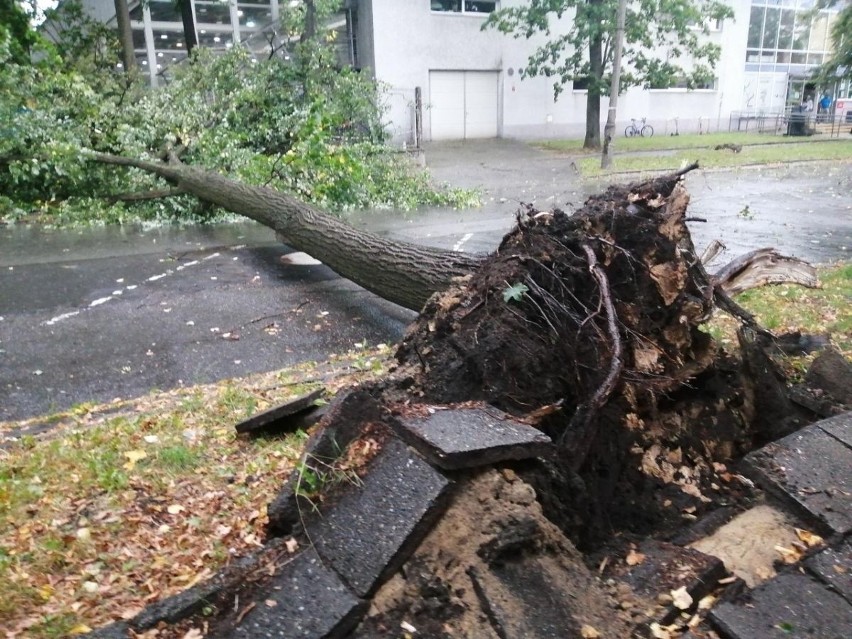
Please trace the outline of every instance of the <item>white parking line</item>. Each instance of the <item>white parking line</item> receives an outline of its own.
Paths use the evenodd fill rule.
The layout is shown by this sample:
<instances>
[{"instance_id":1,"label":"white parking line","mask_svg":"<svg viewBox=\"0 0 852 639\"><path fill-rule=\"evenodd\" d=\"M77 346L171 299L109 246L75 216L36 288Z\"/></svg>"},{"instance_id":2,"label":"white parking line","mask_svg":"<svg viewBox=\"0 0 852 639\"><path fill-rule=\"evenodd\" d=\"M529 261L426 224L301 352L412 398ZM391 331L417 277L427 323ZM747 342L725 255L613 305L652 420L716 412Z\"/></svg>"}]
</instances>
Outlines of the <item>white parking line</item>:
<instances>
[{"instance_id":1,"label":"white parking line","mask_svg":"<svg viewBox=\"0 0 852 639\"><path fill-rule=\"evenodd\" d=\"M465 243L473 236L473 233L467 233L453 246L453 250L458 252L463 250L462 248Z\"/></svg>"}]
</instances>

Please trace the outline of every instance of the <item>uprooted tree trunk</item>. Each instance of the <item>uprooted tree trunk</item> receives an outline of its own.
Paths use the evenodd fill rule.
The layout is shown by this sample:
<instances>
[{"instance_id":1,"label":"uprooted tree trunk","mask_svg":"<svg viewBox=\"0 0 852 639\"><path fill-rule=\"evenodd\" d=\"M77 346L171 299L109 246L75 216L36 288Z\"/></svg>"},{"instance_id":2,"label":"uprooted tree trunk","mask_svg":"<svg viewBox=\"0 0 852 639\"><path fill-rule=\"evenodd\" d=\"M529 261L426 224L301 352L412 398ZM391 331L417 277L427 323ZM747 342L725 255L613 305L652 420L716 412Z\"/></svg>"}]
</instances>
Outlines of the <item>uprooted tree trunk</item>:
<instances>
[{"instance_id":1,"label":"uprooted tree trunk","mask_svg":"<svg viewBox=\"0 0 852 639\"><path fill-rule=\"evenodd\" d=\"M113 199L138 200L187 193L202 201L247 217L275 230L287 244L318 259L344 277L388 300L418 312L433 293L447 289L455 278L470 274L482 264L482 257L391 240L355 228L319 209L284 193L265 187L247 185L214 172L186 165L173 158L168 162L146 161L96 152L92 158L103 163L137 168L155 174L171 184L173 188L138 194L124 194ZM713 276L713 284L718 291L729 293L768 282L792 281L811 286L817 284L813 269L801 261L779 256L770 249L762 249L735 261ZM694 166L671 177L676 179ZM739 288L729 289L735 279Z\"/></svg>"},{"instance_id":2,"label":"uprooted tree trunk","mask_svg":"<svg viewBox=\"0 0 852 639\"><path fill-rule=\"evenodd\" d=\"M650 516L648 494L660 496L659 486L676 485L676 493L664 499L669 506L680 496L702 497L701 490L713 483L716 462L736 457L767 436L766 424L778 431L772 411L779 384L759 348L742 348L746 363L725 356L701 326L718 307L741 320L745 345L771 337L725 290L785 279L816 286L813 268L761 250L709 276L685 226L689 198L681 177L694 166L668 176L628 186L613 186L573 213L527 211L493 254L484 259L392 241L357 230L294 198L267 188L247 186L213 173L173 162L148 162L98 154L98 161L141 168L166 179L180 190L274 228L290 246L315 256L341 275L388 299L421 312L397 351L397 371L372 388L385 404L486 402L539 427L558 443L559 457L534 479L550 516L578 540L615 525L614 516L629 520L633 529ZM778 424L792 417L789 405L778 406Z\"/></svg>"},{"instance_id":3,"label":"uprooted tree trunk","mask_svg":"<svg viewBox=\"0 0 852 639\"><path fill-rule=\"evenodd\" d=\"M94 158L105 163L134 167L153 173L173 184L181 191L195 196L203 201L245 216L277 231L291 247L309 254L320 260L342 276L388 300L413 310L419 310L433 293L447 288L454 277L467 274L478 266L482 259L467 254L390 240L352 227L335 217L282 192L266 187L250 186L209 171L174 162L167 163L138 160L98 153Z\"/></svg>"}]
</instances>

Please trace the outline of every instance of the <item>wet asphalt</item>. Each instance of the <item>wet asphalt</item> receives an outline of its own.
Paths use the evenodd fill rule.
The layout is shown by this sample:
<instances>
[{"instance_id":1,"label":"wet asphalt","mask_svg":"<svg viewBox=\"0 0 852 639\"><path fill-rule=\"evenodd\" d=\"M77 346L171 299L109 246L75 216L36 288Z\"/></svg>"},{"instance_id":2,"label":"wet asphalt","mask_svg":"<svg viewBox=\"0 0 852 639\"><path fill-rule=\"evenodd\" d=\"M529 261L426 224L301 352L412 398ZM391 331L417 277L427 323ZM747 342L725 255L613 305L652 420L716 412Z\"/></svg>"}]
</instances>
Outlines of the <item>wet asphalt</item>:
<instances>
[{"instance_id":1,"label":"wet asphalt","mask_svg":"<svg viewBox=\"0 0 852 639\"><path fill-rule=\"evenodd\" d=\"M253 223L181 228L105 228L64 231L19 226L0 228L0 421L20 419L66 409L78 403L134 397L155 389L164 389L268 371L358 348L357 344L391 343L399 339L414 313L387 302L336 275L325 266L277 242L273 232ZM852 245L852 162L693 172L686 181L692 197L689 215L706 221L689 223L698 248L717 238L729 247L719 264L749 250L769 245L817 264L848 260ZM571 210L603 185L580 181L570 158L543 152L516 141L492 140L473 143L447 143L426 148L426 162L436 180L456 186L481 189L484 206L469 211L431 209L410 213L389 211L354 213L348 219L354 224L394 238L470 252L491 251L511 227L520 204Z\"/></svg>"}]
</instances>

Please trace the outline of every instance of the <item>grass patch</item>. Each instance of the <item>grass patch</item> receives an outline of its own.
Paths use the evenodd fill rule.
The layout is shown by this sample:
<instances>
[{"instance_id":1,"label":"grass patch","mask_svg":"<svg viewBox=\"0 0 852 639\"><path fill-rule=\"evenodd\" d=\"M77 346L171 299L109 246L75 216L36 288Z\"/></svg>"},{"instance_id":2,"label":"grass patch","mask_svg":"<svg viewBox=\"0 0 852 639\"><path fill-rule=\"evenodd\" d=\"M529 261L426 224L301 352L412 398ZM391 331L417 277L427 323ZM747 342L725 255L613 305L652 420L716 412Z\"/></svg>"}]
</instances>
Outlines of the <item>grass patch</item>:
<instances>
[{"instance_id":1,"label":"grass patch","mask_svg":"<svg viewBox=\"0 0 852 639\"><path fill-rule=\"evenodd\" d=\"M779 164L800 161L823 160L848 160L852 155L852 139L799 138L771 135L723 132L703 135L657 136L650 138L630 138L618 137L614 143L613 171L620 172L662 171L675 170L687 163L697 161L704 168L721 168L757 164ZM579 156L577 164L582 176L595 177L611 173L600 168L600 151L591 151L582 148L582 140L553 140L536 143L539 148ZM737 144L743 147L741 153L734 153L729 150L713 150L719 144Z\"/></svg>"},{"instance_id":2,"label":"grass patch","mask_svg":"<svg viewBox=\"0 0 852 639\"><path fill-rule=\"evenodd\" d=\"M799 331L805 333L830 335L834 344L848 357L852 359L852 263L838 266L821 268L818 272L822 287L816 290L789 284L768 286L744 292L737 297L737 302L754 314L762 325L776 333ZM727 347L736 348L736 321L719 312L707 326L707 331Z\"/></svg>"},{"instance_id":3,"label":"grass patch","mask_svg":"<svg viewBox=\"0 0 852 639\"><path fill-rule=\"evenodd\" d=\"M71 636L137 613L149 602L172 595L212 575L234 556L244 555L263 543L267 505L298 462L306 436L303 432L279 438L248 439L236 436L233 425L246 417L323 385L331 391L385 373L389 348L364 346L321 365L310 363L284 370L220 383L151 394L138 399L104 405L82 404L62 413L20 423L0 423L4 447L0 449L0 628L33 639ZM20 436L21 428L50 422L54 428L42 434Z\"/></svg>"}]
</instances>

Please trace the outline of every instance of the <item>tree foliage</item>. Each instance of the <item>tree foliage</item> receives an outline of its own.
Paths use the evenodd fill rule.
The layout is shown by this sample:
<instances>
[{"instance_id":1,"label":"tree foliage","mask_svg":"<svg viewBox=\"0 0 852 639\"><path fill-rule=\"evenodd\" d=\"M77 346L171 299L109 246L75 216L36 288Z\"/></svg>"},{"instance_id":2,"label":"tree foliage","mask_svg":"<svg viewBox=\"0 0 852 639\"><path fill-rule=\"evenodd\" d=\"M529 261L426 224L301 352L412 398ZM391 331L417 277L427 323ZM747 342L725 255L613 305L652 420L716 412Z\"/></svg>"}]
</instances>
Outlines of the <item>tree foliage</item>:
<instances>
[{"instance_id":1,"label":"tree foliage","mask_svg":"<svg viewBox=\"0 0 852 639\"><path fill-rule=\"evenodd\" d=\"M817 5L817 10L826 8L839 7L839 12L831 27L832 53L822 66L817 70L816 75L820 80L828 82L843 78L852 79L852 3L848 0L824 0Z\"/></svg>"},{"instance_id":2,"label":"tree foliage","mask_svg":"<svg viewBox=\"0 0 852 639\"><path fill-rule=\"evenodd\" d=\"M0 47L4 50L6 58L17 64L30 64L32 50L39 43L39 36L31 26L31 16L24 9L17 0L0 0Z\"/></svg>"},{"instance_id":3,"label":"tree foliage","mask_svg":"<svg viewBox=\"0 0 852 639\"><path fill-rule=\"evenodd\" d=\"M553 79L555 96L572 83L588 90L586 147L600 147L600 97L608 94L613 53L617 0L532 0L522 5L504 8L490 15L486 25L518 38L529 39L543 34L547 39L529 57L523 76L545 76ZM682 82L688 88L699 88L713 81L713 70L722 49L704 38L709 32L709 24L733 15L732 9L718 0L638 0L628 4L620 86L622 91L634 85L649 88L668 88Z\"/></svg>"},{"instance_id":4,"label":"tree foliage","mask_svg":"<svg viewBox=\"0 0 852 639\"><path fill-rule=\"evenodd\" d=\"M7 219L38 212L61 222L93 218L101 221L207 219L217 213L188 195L130 201L130 194L162 192L162 184L143 172L126 171L85 161L90 151L147 159L158 159L169 148L186 163L215 170L247 183L272 186L307 202L334 210L379 206L412 207L422 203L447 203L467 194L436 191L423 173L416 172L407 159L387 146L381 122L380 87L365 75L337 64L333 51L321 38L288 46L285 53L260 55L238 47L222 54L199 47L188 63L172 69L165 87L151 91L135 76L115 71L120 56L115 36L103 41L101 31L80 28L57 39L51 63L16 64L7 50L0 52L0 212Z\"/></svg>"}]
</instances>

